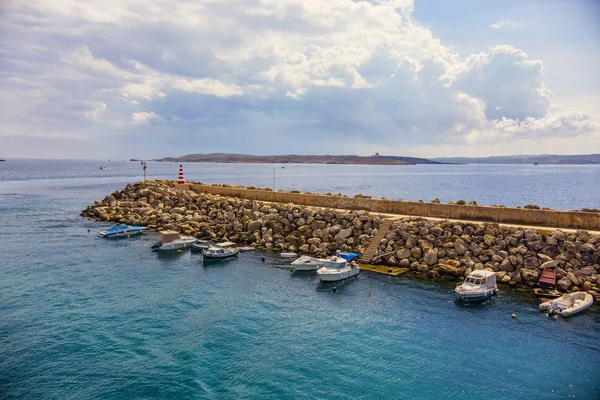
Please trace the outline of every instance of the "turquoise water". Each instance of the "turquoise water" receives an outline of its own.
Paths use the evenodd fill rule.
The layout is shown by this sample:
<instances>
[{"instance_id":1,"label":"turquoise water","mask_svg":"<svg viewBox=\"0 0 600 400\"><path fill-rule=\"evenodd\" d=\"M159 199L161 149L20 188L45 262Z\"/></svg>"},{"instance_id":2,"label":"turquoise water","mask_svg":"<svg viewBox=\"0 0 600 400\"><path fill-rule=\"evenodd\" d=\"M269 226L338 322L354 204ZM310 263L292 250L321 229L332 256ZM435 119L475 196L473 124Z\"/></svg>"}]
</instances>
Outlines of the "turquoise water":
<instances>
[{"instance_id":1,"label":"turquoise water","mask_svg":"<svg viewBox=\"0 0 600 400\"><path fill-rule=\"evenodd\" d=\"M479 306L462 306L454 302L453 284L401 277L392 279L362 272L358 278L338 285L335 294L331 285L321 285L313 274L291 274L277 254L266 252L242 253L238 259L205 267L195 254L161 255L148 250L157 234L122 240L104 240L94 234L106 226L77 216L88 204L138 178L139 163L112 163L104 176L94 162L62 161L60 168L51 162L18 161L27 178L17 179L10 161L0 166L0 349L0 398L129 399L133 398L288 399L490 398L596 399L600 397L600 313L596 307L569 319L552 320L537 311L537 301L527 295L503 287L499 297ZM368 183L377 192L405 190L377 185L380 178L354 166L331 169L327 166L309 166L292 178L276 175L282 185L296 184L298 189L315 191L329 181L333 187L344 173L347 179L338 185L353 190ZM186 168L193 179L270 186L272 166L197 165ZM513 199L522 202L516 170L498 165L490 172L464 165L471 174L475 187L480 187L489 172L513 181ZM553 170L584 182L596 179L580 167ZM574 189L590 208L598 196L586 196L587 186ZM429 181L440 180L439 171L417 170ZM560 193L545 199L556 206L565 200ZM472 192L459 198L491 195ZM442 190L432 197L451 196ZM171 178L166 164L162 175Z\"/></svg>"}]
</instances>

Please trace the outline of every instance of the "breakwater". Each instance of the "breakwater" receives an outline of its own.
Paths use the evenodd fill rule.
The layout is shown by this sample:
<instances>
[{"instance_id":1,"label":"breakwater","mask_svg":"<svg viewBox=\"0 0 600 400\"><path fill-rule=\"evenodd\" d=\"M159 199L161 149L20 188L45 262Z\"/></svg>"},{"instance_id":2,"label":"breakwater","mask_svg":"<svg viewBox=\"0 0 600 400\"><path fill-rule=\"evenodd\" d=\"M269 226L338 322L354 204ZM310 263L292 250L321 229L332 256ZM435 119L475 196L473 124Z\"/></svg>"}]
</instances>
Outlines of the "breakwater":
<instances>
[{"instance_id":1,"label":"breakwater","mask_svg":"<svg viewBox=\"0 0 600 400\"><path fill-rule=\"evenodd\" d=\"M270 202L248 198L249 193L262 192L278 196L286 193L239 188L205 185L180 185L176 189L171 181L152 181L145 184L137 183L115 192L89 206L82 215L100 220L143 225L153 229L172 229L204 239L232 241L280 251L295 251L322 256L337 250L350 250L364 254L386 216L361 210L346 210L286 202ZM564 291L588 290L597 296L600 267L600 237L581 230L574 232L506 226L495 223L461 222L407 217L393 221L389 230L377 246L374 262L405 267L417 273L448 279L459 278L476 269L486 268L497 272L500 283L525 287L535 286L543 268L555 268L557 275L557 287ZM237 191L247 196L221 195L224 189ZM338 196L320 196L328 199L339 197L343 202L354 199ZM298 193L288 193L299 199Z\"/></svg>"}]
</instances>

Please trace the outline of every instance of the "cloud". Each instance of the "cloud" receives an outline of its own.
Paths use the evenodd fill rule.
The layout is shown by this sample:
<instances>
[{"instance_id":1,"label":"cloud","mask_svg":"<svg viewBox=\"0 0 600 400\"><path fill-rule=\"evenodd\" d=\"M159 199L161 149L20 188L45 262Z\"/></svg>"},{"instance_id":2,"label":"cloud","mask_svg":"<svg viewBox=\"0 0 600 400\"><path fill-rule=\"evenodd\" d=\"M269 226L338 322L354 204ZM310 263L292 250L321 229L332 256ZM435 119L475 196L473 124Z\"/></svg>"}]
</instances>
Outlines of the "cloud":
<instances>
[{"instance_id":1,"label":"cloud","mask_svg":"<svg viewBox=\"0 0 600 400\"><path fill-rule=\"evenodd\" d=\"M153 123L158 123L166 121L163 117L153 112L147 113L149 112L136 112L132 113L131 124L134 125L143 125Z\"/></svg>"},{"instance_id":2,"label":"cloud","mask_svg":"<svg viewBox=\"0 0 600 400\"><path fill-rule=\"evenodd\" d=\"M179 152L195 151L194 146L207 151L279 152L336 153L372 146L419 148L433 143L458 145L491 144L527 137L578 137L598 128L588 115L553 102L552 91L544 85L542 61L531 59L524 51L507 45L497 46L462 59L413 18L413 1L370 1L332 0L325 2L298 0L178 0L101 0L52 2L33 0L13 2L4 12L0 58L0 101L7 106L0 109L0 122L17 136L75 137L92 142L109 134L118 149L143 128L147 143L154 144L151 156L161 156L166 144L181 143Z\"/></svg>"},{"instance_id":3,"label":"cloud","mask_svg":"<svg viewBox=\"0 0 600 400\"><path fill-rule=\"evenodd\" d=\"M504 29L508 30L520 28L522 24L519 22L512 21L508 20L500 20L490 25L491 28L495 30Z\"/></svg>"}]
</instances>

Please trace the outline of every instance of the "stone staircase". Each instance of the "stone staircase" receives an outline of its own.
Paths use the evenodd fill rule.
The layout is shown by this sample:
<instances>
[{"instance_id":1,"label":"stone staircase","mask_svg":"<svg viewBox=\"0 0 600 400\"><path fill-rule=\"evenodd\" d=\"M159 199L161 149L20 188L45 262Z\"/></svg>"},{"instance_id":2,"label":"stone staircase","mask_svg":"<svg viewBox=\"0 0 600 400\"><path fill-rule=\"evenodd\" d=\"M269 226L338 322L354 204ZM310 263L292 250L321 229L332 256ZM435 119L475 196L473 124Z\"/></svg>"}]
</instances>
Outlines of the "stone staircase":
<instances>
[{"instance_id":1,"label":"stone staircase","mask_svg":"<svg viewBox=\"0 0 600 400\"><path fill-rule=\"evenodd\" d=\"M363 264L370 264L378 248L381 241L389 231L394 219L386 219L381 222L378 231L369 244L369 245L365 251L360 257L358 261Z\"/></svg>"}]
</instances>

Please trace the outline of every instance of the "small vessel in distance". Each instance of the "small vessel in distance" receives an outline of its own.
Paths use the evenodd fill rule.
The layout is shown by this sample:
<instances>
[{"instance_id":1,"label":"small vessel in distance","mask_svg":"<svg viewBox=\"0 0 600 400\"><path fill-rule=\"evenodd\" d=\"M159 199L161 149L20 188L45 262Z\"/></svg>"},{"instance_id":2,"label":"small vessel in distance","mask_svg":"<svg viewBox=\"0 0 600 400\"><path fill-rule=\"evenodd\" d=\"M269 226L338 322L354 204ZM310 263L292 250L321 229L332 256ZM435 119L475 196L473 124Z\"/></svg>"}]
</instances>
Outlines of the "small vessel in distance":
<instances>
[{"instance_id":1,"label":"small vessel in distance","mask_svg":"<svg viewBox=\"0 0 600 400\"><path fill-rule=\"evenodd\" d=\"M202 253L204 261L217 261L229 259L237 257L240 249L234 248L210 247L203 250Z\"/></svg>"},{"instance_id":2,"label":"small vessel in distance","mask_svg":"<svg viewBox=\"0 0 600 400\"><path fill-rule=\"evenodd\" d=\"M549 315L553 315L557 314L563 316L569 316L584 310L593 304L593 296L586 292L575 292L571 293L567 293L558 298L542 303L539 306L541 310L547 310Z\"/></svg>"},{"instance_id":3,"label":"small vessel in distance","mask_svg":"<svg viewBox=\"0 0 600 400\"><path fill-rule=\"evenodd\" d=\"M324 260L323 267L317 270L318 275L320 280L324 282L334 282L339 281L353 277L359 274L360 270L356 262L352 260L360 256L356 253L346 252L341 252L338 250L337 254L330 257Z\"/></svg>"},{"instance_id":4,"label":"small vessel in distance","mask_svg":"<svg viewBox=\"0 0 600 400\"><path fill-rule=\"evenodd\" d=\"M189 247L196 242L196 238L187 236L181 236L178 232L171 230L165 231L160 231L160 240L153 244L150 248L161 251L168 250L176 250L185 248Z\"/></svg>"},{"instance_id":5,"label":"small vessel in distance","mask_svg":"<svg viewBox=\"0 0 600 400\"><path fill-rule=\"evenodd\" d=\"M461 284L456 287L455 291L460 299L467 302L479 302L487 299L497 294L496 273L491 271L483 270L477 270L470 273Z\"/></svg>"},{"instance_id":6,"label":"small vessel in distance","mask_svg":"<svg viewBox=\"0 0 600 400\"><path fill-rule=\"evenodd\" d=\"M109 238L124 237L141 234L144 230L148 229L146 227L138 226L132 226L125 224L120 224L122 225L117 225L111 228L104 230L99 233L99 236Z\"/></svg>"},{"instance_id":7,"label":"small vessel in distance","mask_svg":"<svg viewBox=\"0 0 600 400\"><path fill-rule=\"evenodd\" d=\"M299 258L291 262L291 271L316 271L324 265L325 260L314 257L304 255Z\"/></svg>"}]
</instances>

